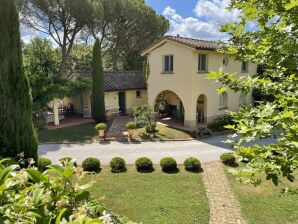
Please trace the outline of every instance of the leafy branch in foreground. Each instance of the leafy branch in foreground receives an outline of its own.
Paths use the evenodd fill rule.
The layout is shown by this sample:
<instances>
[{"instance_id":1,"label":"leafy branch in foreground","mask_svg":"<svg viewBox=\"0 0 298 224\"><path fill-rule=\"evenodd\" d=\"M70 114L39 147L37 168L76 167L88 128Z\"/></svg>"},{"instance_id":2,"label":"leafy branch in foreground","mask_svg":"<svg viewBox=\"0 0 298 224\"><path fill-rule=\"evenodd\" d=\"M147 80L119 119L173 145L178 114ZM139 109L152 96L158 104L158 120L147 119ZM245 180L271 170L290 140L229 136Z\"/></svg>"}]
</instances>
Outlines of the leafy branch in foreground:
<instances>
[{"instance_id":1,"label":"leafy branch in foreground","mask_svg":"<svg viewBox=\"0 0 298 224\"><path fill-rule=\"evenodd\" d=\"M232 0L230 8L237 9L242 12L240 20L232 24L226 24L222 29L231 35L230 44L223 49L223 51L239 60L248 60L259 65L265 65L263 76L252 75L238 78L235 74L227 74L222 70L210 73L209 78L222 82L222 87L217 91L221 92L228 88L237 91L241 91L247 94L255 88L274 96L273 102L259 102L256 107L242 105L239 112L230 112L234 118L235 124L227 128L235 130L236 134L232 135L229 142L234 144L237 153L246 164L244 168L234 170L235 174L243 180L256 184L260 184L259 173L265 173L267 179L277 185L285 178L290 182L294 181L294 172L298 166L298 78L297 74L298 62L297 43L298 33L298 1L272 1L246 0L240 1ZM266 145L251 141L263 139L275 136L276 141ZM248 26L252 24L256 24L252 32Z\"/></svg>"},{"instance_id":2,"label":"leafy branch in foreground","mask_svg":"<svg viewBox=\"0 0 298 224\"><path fill-rule=\"evenodd\" d=\"M92 183L81 185L78 184L79 180L86 174L74 166L75 161L73 160L65 164L47 166L48 169L42 173L35 168L20 169L18 165L4 166L5 162L7 163L7 159L0 161L0 223L21 223L28 224L37 223L41 224L62 223L86 223L103 224L108 223L123 224L127 222L108 212L104 208L100 203L91 197L90 193L86 190L92 186Z\"/></svg>"}]
</instances>

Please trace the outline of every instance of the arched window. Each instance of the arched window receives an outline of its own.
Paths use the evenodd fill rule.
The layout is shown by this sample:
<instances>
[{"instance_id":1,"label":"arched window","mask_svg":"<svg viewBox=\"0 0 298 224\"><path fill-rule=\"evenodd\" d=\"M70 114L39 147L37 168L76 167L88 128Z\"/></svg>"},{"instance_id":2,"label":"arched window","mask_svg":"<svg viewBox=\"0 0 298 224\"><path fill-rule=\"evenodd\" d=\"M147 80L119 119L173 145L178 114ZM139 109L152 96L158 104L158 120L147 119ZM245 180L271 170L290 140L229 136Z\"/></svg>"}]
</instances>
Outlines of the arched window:
<instances>
[{"instance_id":1,"label":"arched window","mask_svg":"<svg viewBox=\"0 0 298 224\"><path fill-rule=\"evenodd\" d=\"M225 92L221 94L220 95L219 107L221 108L226 108L227 107L228 97L226 92Z\"/></svg>"},{"instance_id":2,"label":"arched window","mask_svg":"<svg viewBox=\"0 0 298 224\"><path fill-rule=\"evenodd\" d=\"M241 92L240 91L239 103L242 104L246 104L246 97L245 93Z\"/></svg>"}]
</instances>

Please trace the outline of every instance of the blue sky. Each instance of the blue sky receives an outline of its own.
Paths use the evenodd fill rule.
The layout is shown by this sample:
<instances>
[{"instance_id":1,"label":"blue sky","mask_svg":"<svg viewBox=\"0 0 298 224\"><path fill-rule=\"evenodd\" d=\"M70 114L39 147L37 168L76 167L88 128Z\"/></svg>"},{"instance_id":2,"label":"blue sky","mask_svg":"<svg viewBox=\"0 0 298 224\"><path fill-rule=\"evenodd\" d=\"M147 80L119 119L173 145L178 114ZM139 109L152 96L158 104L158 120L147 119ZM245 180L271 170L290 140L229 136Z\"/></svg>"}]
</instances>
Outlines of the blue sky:
<instances>
[{"instance_id":1,"label":"blue sky","mask_svg":"<svg viewBox=\"0 0 298 224\"><path fill-rule=\"evenodd\" d=\"M209 40L226 40L229 36L219 31L222 24L233 22L237 20L240 15L240 12L235 10L229 11L225 9L229 4L231 0L145 0L147 4L154 8L158 13L163 15L170 21L170 28L167 34L170 35L175 35L179 34L181 36ZM24 42L28 42L35 36L40 34L35 33L23 28L22 31L22 38Z\"/></svg>"}]
</instances>

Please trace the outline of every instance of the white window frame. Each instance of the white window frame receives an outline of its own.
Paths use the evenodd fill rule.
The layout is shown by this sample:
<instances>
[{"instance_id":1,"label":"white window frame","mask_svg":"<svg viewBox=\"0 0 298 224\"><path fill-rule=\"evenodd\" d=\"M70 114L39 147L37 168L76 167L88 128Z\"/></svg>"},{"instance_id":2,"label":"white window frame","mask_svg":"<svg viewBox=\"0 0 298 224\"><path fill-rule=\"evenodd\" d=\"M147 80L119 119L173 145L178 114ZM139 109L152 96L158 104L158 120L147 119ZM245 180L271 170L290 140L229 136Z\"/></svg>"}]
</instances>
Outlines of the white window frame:
<instances>
[{"instance_id":1,"label":"white window frame","mask_svg":"<svg viewBox=\"0 0 298 224\"><path fill-rule=\"evenodd\" d=\"M220 94L219 103L219 107L220 109L225 108L227 108L228 104L228 95L225 91L224 93Z\"/></svg>"},{"instance_id":2,"label":"white window frame","mask_svg":"<svg viewBox=\"0 0 298 224\"><path fill-rule=\"evenodd\" d=\"M208 64L207 59L207 54L199 54L198 57L198 72L207 72L208 71L207 64ZM203 69L205 70L201 69L202 64L200 58L201 60L201 56L205 56L205 69Z\"/></svg>"},{"instance_id":3,"label":"white window frame","mask_svg":"<svg viewBox=\"0 0 298 224\"><path fill-rule=\"evenodd\" d=\"M164 55L163 58L163 73L173 73L174 71L174 55ZM166 60L167 56L169 58L168 65L168 70L166 70Z\"/></svg>"}]
</instances>

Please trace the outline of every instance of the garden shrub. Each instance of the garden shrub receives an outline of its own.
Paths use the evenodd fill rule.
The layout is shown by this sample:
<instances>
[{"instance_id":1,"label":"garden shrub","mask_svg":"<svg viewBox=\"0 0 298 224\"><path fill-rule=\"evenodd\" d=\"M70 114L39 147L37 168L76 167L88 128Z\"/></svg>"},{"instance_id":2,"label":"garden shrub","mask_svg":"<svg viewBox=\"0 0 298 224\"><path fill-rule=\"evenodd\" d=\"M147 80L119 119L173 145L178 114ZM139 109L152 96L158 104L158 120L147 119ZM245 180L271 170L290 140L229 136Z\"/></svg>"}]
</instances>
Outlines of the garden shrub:
<instances>
[{"instance_id":1,"label":"garden shrub","mask_svg":"<svg viewBox=\"0 0 298 224\"><path fill-rule=\"evenodd\" d=\"M162 171L170 173L174 172L178 172L176 171L178 170L176 160L171 157L166 157L162 159L161 158L160 165L162 169Z\"/></svg>"},{"instance_id":2,"label":"garden shrub","mask_svg":"<svg viewBox=\"0 0 298 224\"><path fill-rule=\"evenodd\" d=\"M184 162L185 170L193 172L197 172L201 170L201 163L198 159L191 157L187 158Z\"/></svg>"},{"instance_id":3,"label":"garden shrub","mask_svg":"<svg viewBox=\"0 0 298 224\"><path fill-rule=\"evenodd\" d=\"M138 106L134 112L133 116L135 120L135 122L138 127L143 126L141 127L145 127L146 132L149 134L154 134L156 131L156 123L157 113L154 112L150 105L146 104L139 107Z\"/></svg>"},{"instance_id":4,"label":"garden shrub","mask_svg":"<svg viewBox=\"0 0 298 224\"><path fill-rule=\"evenodd\" d=\"M100 165L101 165L99 160L96 158L88 157L90 158L86 158L82 163L82 167L84 171L91 172L99 172L100 170Z\"/></svg>"},{"instance_id":5,"label":"garden shrub","mask_svg":"<svg viewBox=\"0 0 298 224\"><path fill-rule=\"evenodd\" d=\"M107 128L106 124L104 123L100 123L96 125L95 128L95 129L99 131L100 130L106 130Z\"/></svg>"},{"instance_id":6,"label":"garden shrub","mask_svg":"<svg viewBox=\"0 0 298 224\"><path fill-rule=\"evenodd\" d=\"M114 158L110 161L111 172L112 171L113 173L117 173L124 172L126 171L126 164L124 159L120 157L116 157Z\"/></svg>"},{"instance_id":7,"label":"garden shrub","mask_svg":"<svg viewBox=\"0 0 298 224\"><path fill-rule=\"evenodd\" d=\"M198 136L202 136L211 135L212 133L212 131L208 128L203 127L199 127L196 132L195 134Z\"/></svg>"},{"instance_id":8,"label":"garden shrub","mask_svg":"<svg viewBox=\"0 0 298 224\"><path fill-rule=\"evenodd\" d=\"M64 157L60 159L59 158L59 162L64 166L68 165L73 159L74 158L68 157ZM73 166L77 167L77 164L75 160L73 163Z\"/></svg>"},{"instance_id":9,"label":"garden shrub","mask_svg":"<svg viewBox=\"0 0 298 224\"><path fill-rule=\"evenodd\" d=\"M39 158L38 161L38 170L42 172L46 170L48 165L51 165L52 163L50 159L46 158Z\"/></svg>"},{"instance_id":10,"label":"garden shrub","mask_svg":"<svg viewBox=\"0 0 298 224\"><path fill-rule=\"evenodd\" d=\"M92 199L90 194L85 188L85 186L81 188L79 183L75 177L76 171L73 166L62 167L53 165L51 173L43 173L33 168L29 168L21 170L17 170L17 166L13 165L5 168L0 160L0 174L2 183L11 183L1 185L1 200L0 219L0 223L62 223L62 218L64 223L86 223L103 224L101 220L105 219L109 216L109 223L123 224L127 222L111 213L106 211L99 201Z\"/></svg>"},{"instance_id":11,"label":"garden shrub","mask_svg":"<svg viewBox=\"0 0 298 224\"><path fill-rule=\"evenodd\" d=\"M138 158L135 162L135 165L138 172L152 172L153 170L153 164L151 160L149 158L145 157L140 157L142 158Z\"/></svg>"},{"instance_id":12,"label":"garden shrub","mask_svg":"<svg viewBox=\"0 0 298 224\"><path fill-rule=\"evenodd\" d=\"M132 130L136 129L136 123L134 122L128 122L125 126L126 129L128 130Z\"/></svg>"},{"instance_id":13,"label":"garden shrub","mask_svg":"<svg viewBox=\"0 0 298 224\"><path fill-rule=\"evenodd\" d=\"M235 165L236 159L234 155L232 154L234 153L223 153L220 157L221 160L223 164L231 166Z\"/></svg>"},{"instance_id":14,"label":"garden shrub","mask_svg":"<svg viewBox=\"0 0 298 224\"><path fill-rule=\"evenodd\" d=\"M232 125L234 123L233 121L233 117L229 115L224 115L216 118L211 122L207 125L207 128L214 132L218 132L227 130L224 126L228 125Z\"/></svg>"}]
</instances>

